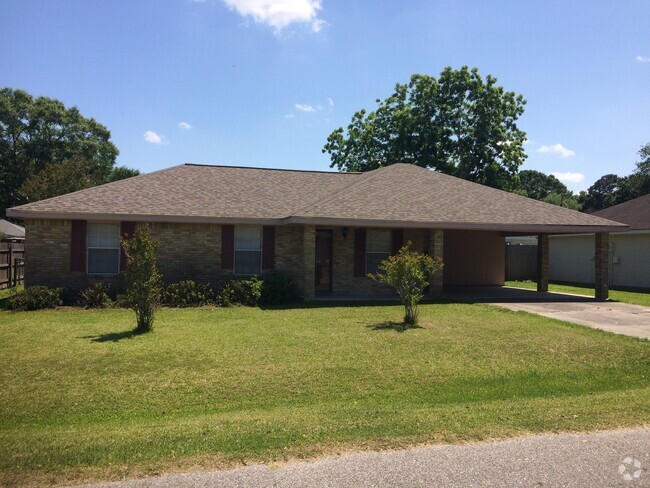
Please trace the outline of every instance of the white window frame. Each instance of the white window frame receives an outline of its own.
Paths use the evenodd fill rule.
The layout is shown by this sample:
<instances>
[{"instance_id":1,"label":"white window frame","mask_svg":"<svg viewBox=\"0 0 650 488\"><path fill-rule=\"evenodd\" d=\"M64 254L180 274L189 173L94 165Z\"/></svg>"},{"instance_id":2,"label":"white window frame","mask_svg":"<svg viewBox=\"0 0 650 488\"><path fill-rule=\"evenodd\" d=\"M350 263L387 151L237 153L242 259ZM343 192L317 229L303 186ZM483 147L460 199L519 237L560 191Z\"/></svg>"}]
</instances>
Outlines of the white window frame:
<instances>
[{"instance_id":1,"label":"white window frame","mask_svg":"<svg viewBox=\"0 0 650 488\"><path fill-rule=\"evenodd\" d=\"M233 274L236 276L249 277L261 275L262 269L263 239L262 226L242 225L234 225L234 233L233 269ZM237 252L259 252L259 267L257 273L247 274L237 273ZM259 233L259 250L244 248L237 248L237 233L238 229L257 230Z\"/></svg>"},{"instance_id":2,"label":"white window frame","mask_svg":"<svg viewBox=\"0 0 650 488\"><path fill-rule=\"evenodd\" d=\"M368 272L376 273L377 270L368 271L368 258L370 254L381 255L385 255L386 260L391 254L391 229L368 229L366 232L366 246L364 263L365 273L370 273ZM387 249L384 251L372 251L368 250L368 245L370 241L369 236L372 233L383 233L387 234Z\"/></svg>"},{"instance_id":3,"label":"white window frame","mask_svg":"<svg viewBox=\"0 0 650 488\"><path fill-rule=\"evenodd\" d=\"M121 252L121 248L119 240L120 234L120 222L88 222L86 232L86 271L88 275L101 276L114 276L119 274L120 270ZM90 249L104 249L117 250L116 267L116 272L94 272L90 270ZM117 228L118 237L117 246L90 246L89 237L91 225L107 225L116 226Z\"/></svg>"}]
</instances>

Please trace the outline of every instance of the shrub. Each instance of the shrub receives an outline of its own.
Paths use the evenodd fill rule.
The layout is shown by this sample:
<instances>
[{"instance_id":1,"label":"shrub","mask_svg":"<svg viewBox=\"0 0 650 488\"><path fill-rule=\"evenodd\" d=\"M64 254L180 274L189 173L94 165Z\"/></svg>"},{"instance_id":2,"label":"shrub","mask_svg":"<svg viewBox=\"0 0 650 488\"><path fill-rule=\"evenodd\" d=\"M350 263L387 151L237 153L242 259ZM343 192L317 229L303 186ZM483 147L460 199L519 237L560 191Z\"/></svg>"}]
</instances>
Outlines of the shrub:
<instances>
[{"instance_id":1,"label":"shrub","mask_svg":"<svg viewBox=\"0 0 650 488\"><path fill-rule=\"evenodd\" d=\"M166 305L173 307L188 307L208 305L214 301L214 293L209 285L200 283L191 280L187 280L176 283L169 284L163 291L161 301Z\"/></svg>"},{"instance_id":2,"label":"shrub","mask_svg":"<svg viewBox=\"0 0 650 488\"><path fill-rule=\"evenodd\" d=\"M416 325L418 316L418 305L423 296L423 291L430 283L432 276L444 266L440 257L433 258L425 254L411 250L411 243L409 242L395 255L391 256L380 263L378 274L368 274L370 278L393 287L399 295L405 307L404 323L408 325Z\"/></svg>"},{"instance_id":3,"label":"shrub","mask_svg":"<svg viewBox=\"0 0 650 488\"><path fill-rule=\"evenodd\" d=\"M113 303L109 295L109 286L99 282L92 286L88 287L81 292L79 298L79 304L85 308L106 308L112 306Z\"/></svg>"},{"instance_id":4,"label":"shrub","mask_svg":"<svg viewBox=\"0 0 650 488\"><path fill-rule=\"evenodd\" d=\"M63 291L59 288L50 288L43 286L33 286L27 288L23 291L12 295L8 300L7 306L10 310L19 311L28 311L52 308L62 305L61 292Z\"/></svg>"},{"instance_id":5,"label":"shrub","mask_svg":"<svg viewBox=\"0 0 650 488\"><path fill-rule=\"evenodd\" d=\"M277 272L272 272L262 276L263 285L259 304L266 306L277 306L286 305L298 301L298 297L297 284L291 276Z\"/></svg>"},{"instance_id":6,"label":"shrub","mask_svg":"<svg viewBox=\"0 0 650 488\"><path fill-rule=\"evenodd\" d=\"M127 301L135 312L137 325L136 332L148 332L152 330L154 321L155 309L159 302L161 289L160 285L161 277L156 266L156 254L158 243L149 236L146 226L137 228L134 236L128 239L122 239L122 244L127 257L127 269L125 275L127 295Z\"/></svg>"},{"instance_id":7,"label":"shrub","mask_svg":"<svg viewBox=\"0 0 650 488\"><path fill-rule=\"evenodd\" d=\"M262 293L263 281L257 277L253 277L245 280L234 280L226 282L222 287L217 297L217 303L222 306L238 305L253 306L257 306L259 302Z\"/></svg>"}]
</instances>

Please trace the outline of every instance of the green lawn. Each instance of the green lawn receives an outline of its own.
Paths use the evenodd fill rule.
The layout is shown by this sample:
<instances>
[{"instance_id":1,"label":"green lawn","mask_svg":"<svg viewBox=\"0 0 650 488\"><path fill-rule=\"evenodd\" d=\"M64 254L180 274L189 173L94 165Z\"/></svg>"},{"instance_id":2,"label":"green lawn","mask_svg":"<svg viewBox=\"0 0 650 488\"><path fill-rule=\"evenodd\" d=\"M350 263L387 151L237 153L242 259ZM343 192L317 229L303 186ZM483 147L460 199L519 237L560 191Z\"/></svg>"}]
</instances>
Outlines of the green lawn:
<instances>
[{"instance_id":1,"label":"green lawn","mask_svg":"<svg viewBox=\"0 0 650 488\"><path fill-rule=\"evenodd\" d=\"M580 431L642 425L650 422L650 341L615 335L520 312L511 312L488 305L452 304L423 305L421 312L422 328L398 332L389 321L401 319L402 309L397 306L320 307L279 310L202 308L159 311L153 334L134 336L128 333L135 319L127 310L86 311L77 309L16 313L0 311L0 485L37 485L150 474L168 470L232 466L252 462L308 457L357 449L394 448L421 443L458 442L520 435L533 432Z\"/></svg>"},{"instance_id":2,"label":"green lawn","mask_svg":"<svg viewBox=\"0 0 650 488\"><path fill-rule=\"evenodd\" d=\"M626 303L650 306L650 292L636 292L616 290L609 290L609 299ZM549 291L554 292L566 293L582 295L594 296L594 287L570 285L549 284ZM505 286L509 286L528 289L536 289L536 283L531 281L507 281Z\"/></svg>"}]
</instances>

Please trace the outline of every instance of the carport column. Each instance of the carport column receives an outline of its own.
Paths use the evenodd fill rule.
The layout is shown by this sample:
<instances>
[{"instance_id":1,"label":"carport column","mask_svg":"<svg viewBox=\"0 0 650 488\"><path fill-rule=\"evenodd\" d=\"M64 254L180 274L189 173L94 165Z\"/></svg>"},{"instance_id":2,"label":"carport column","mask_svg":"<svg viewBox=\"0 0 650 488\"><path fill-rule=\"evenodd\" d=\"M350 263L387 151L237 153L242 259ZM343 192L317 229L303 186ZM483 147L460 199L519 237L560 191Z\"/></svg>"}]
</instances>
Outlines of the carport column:
<instances>
[{"instance_id":1,"label":"carport column","mask_svg":"<svg viewBox=\"0 0 650 488\"><path fill-rule=\"evenodd\" d=\"M537 292L548 292L549 274L549 237L545 234L539 234L537 240Z\"/></svg>"},{"instance_id":2,"label":"carport column","mask_svg":"<svg viewBox=\"0 0 650 488\"><path fill-rule=\"evenodd\" d=\"M609 267L609 233L604 232L595 234L595 289L595 298L598 300L608 300L608 285L609 279L608 275Z\"/></svg>"},{"instance_id":3,"label":"carport column","mask_svg":"<svg viewBox=\"0 0 650 488\"><path fill-rule=\"evenodd\" d=\"M315 226L311 225L305 225L303 229L303 282L304 280L303 297L306 300L310 300L314 298L315 294Z\"/></svg>"},{"instance_id":4,"label":"carport column","mask_svg":"<svg viewBox=\"0 0 650 488\"><path fill-rule=\"evenodd\" d=\"M433 257L438 257L442 258L444 264L444 234L442 229L432 229L430 239L430 252ZM431 296L441 296L443 289L443 270L440 270L435 274L431 283Z\"/></svg>"}]
</instances>

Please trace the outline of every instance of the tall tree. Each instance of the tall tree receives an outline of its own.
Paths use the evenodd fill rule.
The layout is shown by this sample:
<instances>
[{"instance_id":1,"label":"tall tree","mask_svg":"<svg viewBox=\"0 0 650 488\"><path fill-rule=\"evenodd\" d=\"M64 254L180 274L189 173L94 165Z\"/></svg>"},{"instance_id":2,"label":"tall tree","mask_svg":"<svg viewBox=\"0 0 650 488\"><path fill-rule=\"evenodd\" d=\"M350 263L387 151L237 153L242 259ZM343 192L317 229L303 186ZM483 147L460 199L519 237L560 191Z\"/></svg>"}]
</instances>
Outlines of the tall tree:
<instances>
[{"instance_id":1,"label":"tall tree","mask_svg":"<svg viewBox=\"0 0 650 488\"><path fill-rule=\"evenodd\" d=\"M598 179L592 186L588 188L583 207L585 211L603 209L615 205L617 202L617 193L619 190L619 176L615 174L607 174Z\"/></svg>"},{"instance_id":2,"label":"tall tree","mask_svg":"<svg viewBox=\"0 0 650 488\"><path fill-rule=\"evenodd\" d=\"M45 97L34 98L25 91L3 88L0 92L0 212L4 212L5 208L30 201L42 194L52 195L65 193L72 186L76 190L81 183L86 187L110 181L113 175L118 150L111 141L108 129L93 119L82 116L76 107L67 108L61 101ZM77 182L66 181L64 174L79 178ZM59 181L62 185L57 189L55 181ZM48 174L54 181L48 182ZM74 164L79 164L80 168L74 168ZM84 174L79 177L79 170Z\"/></svg>"},{"instance_id":3,"label":"tall tree","mask_svg":"<svg viewBox=\"0 0 650 488\"><path fill-rule=\"evenodd\" d=\"M538 200L543 200L551 194L555 194L562 195L570 193L567 187L553 175L548 175L542 172L534 170L522 170L519 174L520 188L526 191L526 196Z\"/></svg>"},{"instance_id":4,"label":"tall tree","mask_svg":"<svg viewBox=\"0 0 650 488\"><path fill-rule=\"evenodd\" d=\"M378 106L375 111L360 110L354 114L345 132L341 127L331 133L323 149L331 158L331 166L343 171L367 171L399 162L411 163L498 188L512 189L517 186L516 173L526 157L523 147L526 135L516 124L524 109L525 101L522 96L505 90L496 84L497 79L489 75L484 80L476 69L462 68L456 71L447 66L438 78L417 74L412 76L409 84L397 84L394 93L383 101L377 100Z\"/></svg>"}]
</instances>

